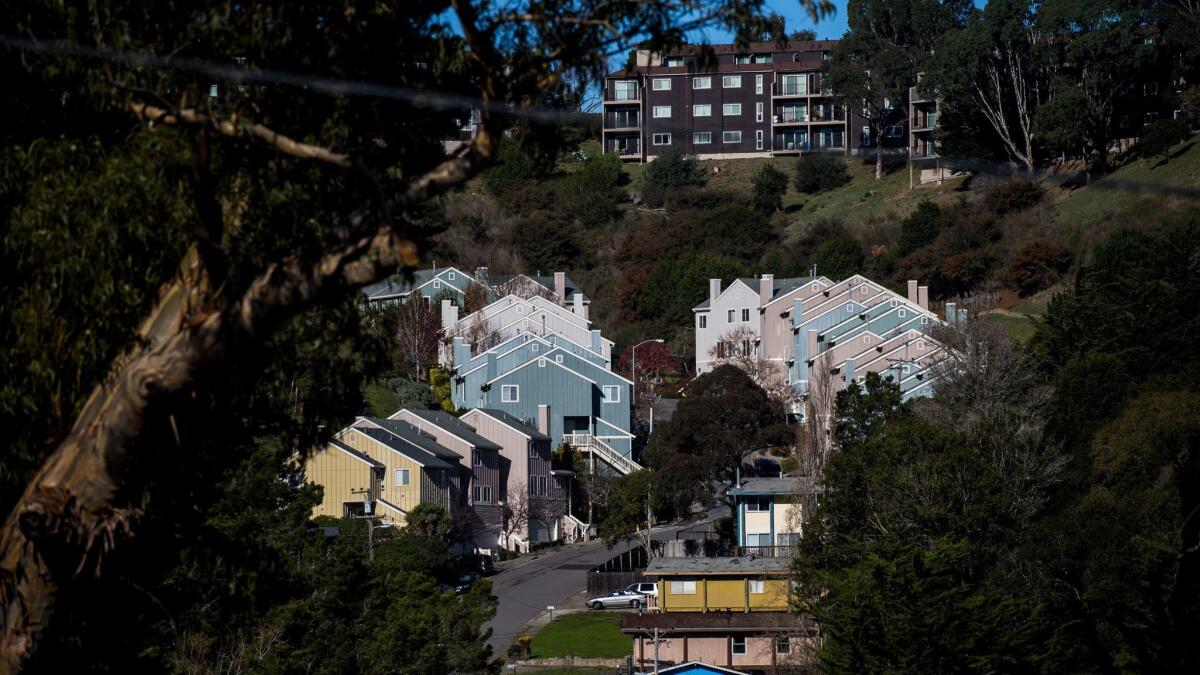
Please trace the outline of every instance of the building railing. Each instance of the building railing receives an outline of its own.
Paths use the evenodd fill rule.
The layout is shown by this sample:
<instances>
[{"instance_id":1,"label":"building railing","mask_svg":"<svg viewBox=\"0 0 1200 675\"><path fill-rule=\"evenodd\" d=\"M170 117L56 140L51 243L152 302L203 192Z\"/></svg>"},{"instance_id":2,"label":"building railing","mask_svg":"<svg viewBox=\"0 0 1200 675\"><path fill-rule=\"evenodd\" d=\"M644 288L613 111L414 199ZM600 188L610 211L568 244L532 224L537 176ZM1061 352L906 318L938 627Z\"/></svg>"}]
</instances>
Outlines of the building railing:
<instances>
[{"instance_id":1,"label":"building railing","mask_svg":"<svg viewBox=\"0 0 1200 675\"><path fill-rule=\"evenodd\" d=\"M815 122L841 122L845 121L846 117L844 108L840 106L835 106L831 108L824 108L816 107L811 110L810 121Z\"/></svg>"},{"instance_id":2,"label":"building railing","mask_svg":"<svg viewBox=\"0 0 1200 675\"><path fill-rule=\"evenodd\" d=\"M914 117L912 125L914 131L933 129L936 125L936 113L929 113L925 114L919 114Z\"/></svg>"},{"instance_id":3,"label":"building railing","mask_svg":"<svg viewBox=\"0 0 1200 675\"><path fill-rule=\"evenodd\" d=\"M604 114L604 129L635 128L639 127L640 123L640 117L637 111L616 111Z\"/></svg>"},{"instance_id":4,"label":"building railing","mask_svg":"<svg viewBox=\"0 0 1200 675\"><path fill-rule=\"evenodd\" d=\"M773 116L773 122L777 124L796 123L803 123L808 121L808 117L807 112L801 113L780 110L775 114Z\"/></svg>"},{"instance_id":5,"label":"building railing","mask_svg":"<svg viewBox=\"0 0 1200 675\"><path fill-rule=\"evenodd\" d=\"M642 466L618 452L606 443L587 432L577 432L564 435L564 441L582 452L590 453L621 473L628 474L642 469Z\"/></svg>"},{"instance_id":6,"label":"building railing","mask_svg":"<svg viewBox=\"0 0 1200 675\"><path fill-rule=\"evenodd\" d=\"M805 96L809 94L809 89L806 83L781 83L774 84L773 90L774 96Z\"/></svg>"},{"instance_id":7,"label":"building railing","mask_svg":"<svg viewBox=\"0 0 1200 675\"><path fill-rule=\"evenodd\" d=\"M916 145L910 149L910 155L914 158L933 158L937 156L937 151L936 146L929 144L924 144L920 145Z\"/></svg>"},{"instance_id":8,"label":"building railing","mask_svg":"<svg viewBox=\"0 0 1200 675\"><path fill-rule=\"evenodd\" d=\"M636 87L632 93L619 93L615 91L611 93L606 91L604 99L604 102L609 103L632 102L638 102L640 99L640 89Z\"/></svg>"},{"instance_id":9,"label":"building railing","mask_svg":"<svg viewBox=\"0 0 1200 675\"><path fill-rule=\"evenodd\" d=\"M788 558L794 556L796 546L781 545L740 547L719 539L701 538L658 541L658 555L668 558L704 558L737 557Z\"/></svg>"},{"instance_id":10,"label":"building railing","mask_svg":"<svg viewBox=\"0 0 1200 675\"><path fill-rule=\"evenodd\" d=\"M629 139L616 139L610 140L606 147L606 152L612 153L621 156L638 156L640 153L640 148L639 141L635 138Z\"/></svg>"}]
</instances>

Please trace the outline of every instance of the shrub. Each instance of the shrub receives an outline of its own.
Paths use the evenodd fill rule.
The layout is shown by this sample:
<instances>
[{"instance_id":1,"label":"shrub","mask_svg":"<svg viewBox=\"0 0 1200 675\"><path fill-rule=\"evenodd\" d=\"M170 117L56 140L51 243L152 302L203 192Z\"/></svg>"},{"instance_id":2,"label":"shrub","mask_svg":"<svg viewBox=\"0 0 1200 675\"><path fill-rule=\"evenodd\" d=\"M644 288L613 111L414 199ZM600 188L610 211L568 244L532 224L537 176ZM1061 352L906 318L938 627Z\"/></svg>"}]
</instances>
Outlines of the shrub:
<instances>
[{"instance_id":1,"label":"shrub","mask_svg":"<svg viewBox=\"0 0 1200 675\"><path fill-rule=\"evenodd\" d=\"M611 154L604 154L589 158L578 171L568 176L559 184L558 199L570 215L585 225L598 225L612 219L617 213L617 206L623 196L618 188L623 175L623 164L619 158Z\"/></svg>"},{"instance_id":2,"label":"shrub","mask_svg":"<svg viewBox=\"0 0 1200 675\"><path fill-rule=\"evenodd\" d=\"M676 188L686 186L703 186L706 182L706 177L695 156L684 155L676 150L672 149L660 155L648 165L645 171L645 182L647 187L660 188Z\"/></svg>"},{"instance_id":3,"label":"shrub","mask_svg":"<svg viewBox=\"0 0 1200 675\"><path fill-rule=\"evenodd\" d=\"M817 268L817 273L832 279L842 279L862 271L865 257L861 244L851 235L841 235L823 243L813 255L812 262Z\"/></svg>"},{"instance_id":4,"label":"shrub","mask_svg":"<svg viewBox=\"0 0 1200 675\"><path fill-rule=\"evenodd\" d=\"M1145 158L1157 157L1164 163L1169 161L1172 147L1190 137L1190 132L1186 121L1179 119L1163 119L1154 122L1144 128L1134 148L1134 152L1140 157Z\"/></svg>"},{"instance_id":5,"label":"shrub","mask_svg":"<svg viewBox=\"0 0 1200 675\"><path fill-rule=\"evenodd\" d=\"M928 200L922 200L918 205L916 210L901 222L901 231L899 245L900 255L907 255L934 242L942 228L942 213L940 207Z\"/></svg>"},{"instance_id":6,"label":"shrub","mask_svg":"<svg viewBox=\"0 0 1200 675\"><path fill-rule=\"evenodd\" d=\"M787 186L787 178L785 174L769 164L764 164L755 174L752 179L753 190L752 203L755 209L765 213L780 211L783 207L783 199Z\"/></svg>"},{"instance_id":7,"label":"shrub","mask_svg":"<svg viewBox=\"0 0 1200 675\"><path fill-rule=\"evenodd\" d=\"M1054 242L1042 241L1029 244L1010 260L1008 272L1008 283L1022 295L1031 295L1052 285L1060 280L1062 275L1070 266L1072 259L1071 252L1066 248Z\"/></svg>"},{"instance_id":8,"label":"shrub","mask_svg":"<svg viewBox=\"0 0 1200 675\"><path fill-rule=\"evenodd\" d=\"M802 155L797 162L794 178L795 187L800 192L806 194L813 194L839 187L849 182L850 178L845 161L840 157L819 153Z\"/></svg>"},{"instance_id":9,"label":"shrub","mask_svg":"<svg viewBox=\"0 0 1200 675\"><path fill-rule=\"evenodd\" d=\"M991 211L998 215L1022 211L1038 204L1044 196L1044 192L1041 186L1027 179L1017 178L1006 182L988 191L984 197L985 204Z\"/></svg>"},{"instance_id":10,"label":"shrub","mask_svg":"<svg viewBox=\"0 0 1200 675\"><path fill-rule=\"evenodd\" d=\"M527 269L547 271L569 266L577 262L581 252L572 235L571 227L548 212L539 211L534 213L515 227L512 234L512 246L524 261Z\"/></svg>"},{"instance_id":11,"label":"shrub","mask_svg":"<svg viewBox=\"0 0 1200 675\"><path fill-rule=\"evenodd\" d=\"M765 214L757 211L747 211L744 202L728 202L705 213L693 227L692 245L701 250L724 250L748 262L757 261L762 254L765 247L775 239L774 231Z\"/></svg>"}]
</instances>

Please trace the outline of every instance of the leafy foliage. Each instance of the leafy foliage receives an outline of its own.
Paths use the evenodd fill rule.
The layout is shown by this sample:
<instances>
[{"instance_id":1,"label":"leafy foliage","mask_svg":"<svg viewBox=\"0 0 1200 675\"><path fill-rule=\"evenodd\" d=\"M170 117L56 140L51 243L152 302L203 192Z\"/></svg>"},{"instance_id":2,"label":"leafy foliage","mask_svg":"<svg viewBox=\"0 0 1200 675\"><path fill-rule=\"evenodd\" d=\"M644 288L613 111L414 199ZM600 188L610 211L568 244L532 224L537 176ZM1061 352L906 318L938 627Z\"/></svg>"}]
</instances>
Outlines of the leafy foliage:
<instances>
[{"instance_id":1,"label":"leafy foliage","mask_svg":"<svg viewBox=\"0 0 1200 675\"><path fill-rule=\"evenodd\" d=\"M797 160L793 181L797 191L806 194L814 194L842 186L850 181L850 177L847 171L845 161L839 157L822 153L810 153L804 155Z\"/></svg>"},{"instance_id":2,"label":"leafy foliage","mask_svg":"<svg viewBox=\"0 0 1200 675\"><path fill-rule=\"evenodd\" d=\"M786 191L788 180L785 174L769 164L764 164L754 175L752 181L753 190L751 202L755 209L764 213L772 213L783 209L783 197Z\"/></svg>"}]
</instances>

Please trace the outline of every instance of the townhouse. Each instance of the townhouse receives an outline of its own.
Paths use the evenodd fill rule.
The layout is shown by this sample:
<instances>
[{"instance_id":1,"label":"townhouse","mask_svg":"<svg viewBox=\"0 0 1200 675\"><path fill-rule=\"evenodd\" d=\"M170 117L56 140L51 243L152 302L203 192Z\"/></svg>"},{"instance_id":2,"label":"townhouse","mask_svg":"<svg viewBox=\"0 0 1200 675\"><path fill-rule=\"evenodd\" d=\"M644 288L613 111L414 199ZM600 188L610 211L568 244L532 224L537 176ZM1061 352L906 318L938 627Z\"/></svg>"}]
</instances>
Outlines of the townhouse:
<instances>
[{"instance_id":1,"label":"townhouse","mask_svg":"<svg viewBox=\"0 0 1200 675\"><path fill-rule=\"evenodd\" d=\"M735 506L735 544L742 553L749 555L772 557L789 557L802 534L803 512L801 485L796 478L781 476L777 477L755 477L742 479L739 484L730 489L728 494L733 497Z\"/></svg>"},{"instance_id":2,"label":"townhouse","mask_svg":"<svg viewBox=\"0 0 1200 675\"><path fill-rule=\"evenodd\" d=\"M361 292L364 299L371 304L385 304L405 301L414 293L431 300L447 299L457 307L464 307L467 290L474 284L483 288L487 303L510 294L523 298L545 297L561 305L578 306L581 314L586 318L590 300L564 272L556 272L552 275L498 274L490 273L487 267L477 267L472 275L454 266L439 268L433 268L413 271L410 276L399 274L363 288Z\"/></svg>"},{"instance_id":3,"label":"townhouse","mask_svg":"<svg viewBox=\"0 0 1200 675\"><path fill-rule=\"evenodd\" d=\"M649 161L671 148L703 159L792 155L813 151L853 154L876 145L903 148L906 139L901 114L881 139L871 138L870 129L857 110L844 107L827 84L821 70L837 41L754 42L744 47L728 44L708 46L712 59L706 58L705 48L690 45L662 54L639 49L625 68L607 74L603 99L603 149L628 160Z\"/></svg>"},{"instance_id":4,"label":"townhouse","mask_svg":"<svg viewBox=\"0 0 1200 675\"><path fill-rule=\"evenodd\" d=\"M731 668L740 671L777 671L811 667L818 631L811 618L789 611L791 559L784 557L657 557L648 564L644 575L657 579L658 594L651 612L622 614L621 631L633 639L634 658L644 667L667 666L695 661L713 666Z\"/></svg>"},{"instance_id":5,"label":"townhouse","mask_svg":"<svg viewBox=\"0 0 1200 675\"><path fill-rule=\"evenodd\" d=\"M909 280L907 296L900 295L858 274L837 282L821 277L778 280L766 273L758 278L739 278L723 290L719 279L710 280L709 298L694 307L697 372L707 372L731 354L742 355L786 371L786 380L798 401L804 400L816 385L837 390L873 371L900 383L906 399L929 394L942 347L927 334L941 320L928 309L928 288ZM947 315L955 313L952 302L947 304Z\"/></svg>"},{"instance_id":6,"label":"townhouse","mask_svg":"<svg viewBox=\"0 0 1200 675\"><path fill-rule=\"evenodd\" d=\"M575 294L573 303L569 308L541 296L523 298L515 294L509 294L460 319L458 307L443 299L441 310L443 331L448 339L461 338L472 347L472 352L480 353L516 336L527 333L550 339L570 341L601 356L607 365L611 365L612 341L603 338L600 331L591 326L581 294ZM456 353L443 351L442 360L443 365L455 365Z\"/></svg>"}]
</instances>

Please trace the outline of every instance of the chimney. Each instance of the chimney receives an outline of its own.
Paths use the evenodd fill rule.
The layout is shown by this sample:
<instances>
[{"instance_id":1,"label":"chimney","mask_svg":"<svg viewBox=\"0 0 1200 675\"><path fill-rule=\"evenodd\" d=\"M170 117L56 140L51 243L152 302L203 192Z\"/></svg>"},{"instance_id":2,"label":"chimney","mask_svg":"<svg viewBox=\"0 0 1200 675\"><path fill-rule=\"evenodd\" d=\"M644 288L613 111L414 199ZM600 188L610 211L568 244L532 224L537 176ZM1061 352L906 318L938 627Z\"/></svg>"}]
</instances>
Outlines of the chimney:
<instances>
[{"instance_id":1,"label":"chimney","mask_svg":"<svg viewBox=\"0 0 1200 675\"><path fill-rule=\"evenodd\" d=\"M448 330L454 327L458 320L458 307L449 300L445 299L441 301L441 311L442 329Z\"/></svg>"},{"instance_id":2,"label":"chimney","mask_svg":"<svg viewBox=\"0 0 1200 675\"><path fill-rule=\"evenodd\" d=\"M907 280L907 298L908 302L915 305L918 304L918 281L914 280Z\"/></svg>"},{"instance_id":3,"label":"chimney","mask_svg":"<svg viewBox=\"0 0 1200 675\"><path fill-rule=\"evenodd\" d=\"M593 329L591 332L591 350L598 354L602 353L602 345L601 330L597 329Z\"/></svg>"},{"instance_id":4,"label":"chimney","mask_svg":"<svg viewBox=\"0 0 1200 675\"><path fill-rule=\"evenodd\" d=\"M470 355L470 349L463 338L457 336L452 339L452 355L453 365L458 366L462 366L469 361Z\"/></svg>"},{"instance_id":5,"label":"chimney","mask_svg":"<svg viewBox=\"0 0 1200 675\"><path fill-rule=\"evenodd\" d=\"M566 306L566 278L564 272L554 272L554 290L558 303L562 306Z\"/></svg>"},{"instance_id":6,"label":"chimney","mask_svg":"<svg viewBox=\"0 0 1200 675\"><path fill-rule=\"evenodd\" d=\"M715 302L721 293L721 279L709 279L709 300L710 304Z\"/></svg>"},{"instance_id":7,"label":"chimney","mask_svg":"<svg viewBox=\"0 0 1200 675\"><path fill-rule=\"evenodd\" d=\"M958 308L957 311L957 326L963 326L966 324L968 316L967 310L964 308Z\"/></svg>"},{"instance_id":8,"label":"chimney","mask_svg":"<svg viewBox=\"0 0 1200 675\"><path fill-rule=\"evenodd\" d=\"M573 303L573 313L581 317L586 318L583 307L583 298L582 294L578 292L572 295Z\"/></svg>"},{"instance_id":9,"label":"chimney","mask_svg":"<svg viewBox=\"0 0 1200 675\"><path fill-rule=\"evenodd\" d=\"M807 351L806 356L808 360L814 359L818 353L818 331L814 329L807 330Z\"/></svg>"},{"instance_id":10,"label":"chimney","mask_svg":"<svg viewBox=\"0 0 1200 675\"><path fill-rule=\"evenodd\" d=\"M855 372L855 360L852 358L848 358L843 365L844 373L844 377L843 388L848 388L854 380Z\"/></svg>"},{"instance_id":11,"label":"chimney","mask_svg":"<svg viewBox=\"0 0 1200 675\"><path fill-rule=\"evenodd\" d=\"M764 274L760 276L759 289L759 306L766 305L772 298L774 291L774 279L773 274Z\"/></svg>"},{"instance_id":12,"label":"chimney","mask_svg":"<svg viewBox=\"0 0 1200 675\"><path fill-rule=\"evenodd\" d=\"M486 377L489 382L495 378L497 374L497 370L496 355L494 351L489 351L486 356Z\"/></svg>"},{"instance_id":13,"label":"chimney","mask_svg":"<svg viewBox=\"0 0 1200 675\"><path fill-rule=\"evenodd\" d=\"M542 433L549 436L550 434L550 406L546 404L539 404L537 411L537 430Z\"/></svg>"},{"instance_id":14,"label":"chimney","mask_svg":"<svg viewBox=\"0 0 1200 675\"><path fill-rule=\"evenodd\" d=\"M799 299L794 299L793 303L793 307L791 315L792 323L793 327L797 327L802 324L804 319L803 314L803 301Z\"/></svg>"},{"instance_id":15,"label":"chimney","mask_svg":"<svg viewBox=\"0 0 1200 675\"><path fill-rule=\"evenodd\" d=\"M484 266L476 267L475 273L475 277L476 281L487 286L488 268Z\"/></svg>"},{"instance_id":16,"label":"chimney","mask_svg":"<svg viewBox=\"0 0 1200 675\"><path fill-rule=\"evenodd\" d=\"M947 324L954 325L957 323L956 310L956 304L952 302L947 302L945 305L945 320Z\"/></svg>"},{"instance_id":17,"label":"chimney","mask_svg":"<svg viewBox=\"0 0 1200 675\"><path fill-rule=\"evenodd\" d=\"M918 303L921 308L927 310L929 309L928 296L928 286L919 286L918 291Z\"/></svg>"}]
</instances>

